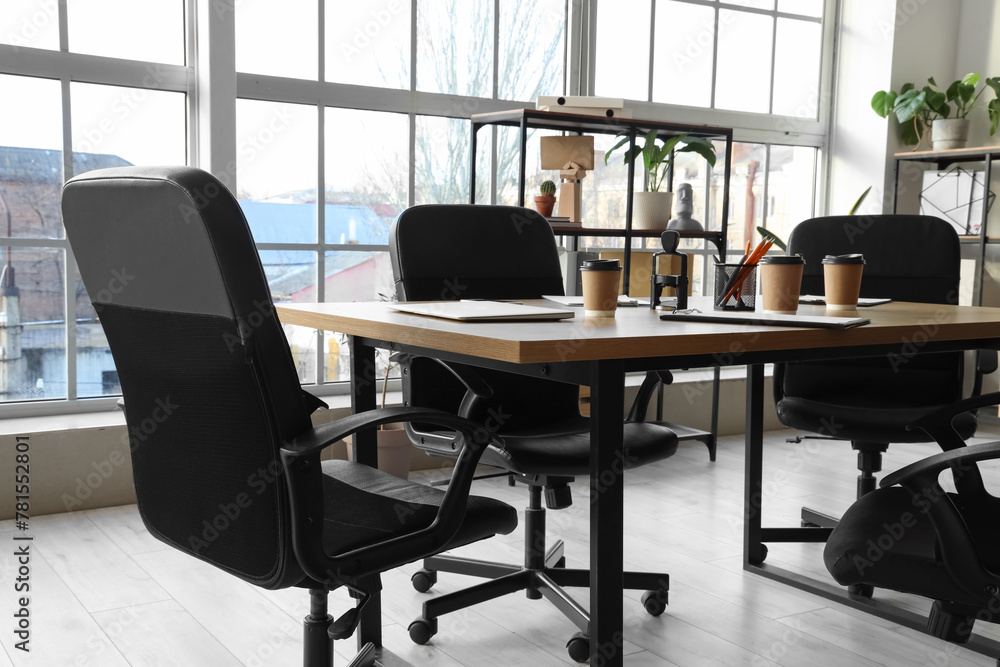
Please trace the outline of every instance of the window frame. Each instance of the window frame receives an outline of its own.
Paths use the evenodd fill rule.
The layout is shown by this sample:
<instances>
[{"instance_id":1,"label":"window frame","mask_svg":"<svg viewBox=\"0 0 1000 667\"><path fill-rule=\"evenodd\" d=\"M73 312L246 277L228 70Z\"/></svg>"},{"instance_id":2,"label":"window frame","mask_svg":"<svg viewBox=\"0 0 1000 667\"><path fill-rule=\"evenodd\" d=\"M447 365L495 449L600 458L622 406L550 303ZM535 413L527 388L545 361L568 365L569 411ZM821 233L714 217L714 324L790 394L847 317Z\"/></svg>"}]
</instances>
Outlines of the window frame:
<instances>
[{"instance_id":1,"label":"window frame","mask_svg":"<svg viewBox=\"0 0 1000 667\"><path fill-rule=\"evenodd\" d=\"M410 12L410 80L408 89L382 88L326 81L325 3L317 2L317 79L307 80L240 72L235 67L235 16L237 0L184 0L185 65L170 65L68 52L67 5L58 2L59 51L0 44L0 73L59 80L62 93L62 142L64 175L72 177L72 148L70 82L77 82L164 90L186 94L188 163L213 172L235 190L237 145L234 129L237 99L303 104L317 107L317 183L325 186L326 107L399 113L408 117L409 131L408 160L414 162L417 115L467 119L473 114L533 107L533 102L498 99L498 56L495 52L491 97L474 97L417 91L417 0L401 0ZM650 74L646 100L628 100L636 116L682 123L715 125L734 128L734 141L766 144L763 191L766 203L771 145L807 146L817 149L813 179L813 210L825 211L829 168L829 135L832 110L833 57L839 0L824 0L817 118L811 118L688 107L652 102L655 43L655 0L651 0ZM61 248L66 252L65 283L67 399L17 401L0 405L0 416L10 417L110 410L118 397L77 398L75 305L76 262L66 239L12 238L2 242L13 247ZM594 89L598 0L565 1L562 90L568 95L590 95ZM315 251L318 277L325 275L325 251L386 251L386 245L325 244L324 207L317 205L317 243L258 243L258 250ZM347 382L325 382L324 332L316 331L316 382L303 385L319 395L348 393ZM681 0L693 4L778 16L798 16L775 10L759 10L708 0ZM491 174L488 199L497 201L497 131L491 127ZM493 0L493 49L499 44L500 0ZM415 177L412 167L408 175L407 205L414 205ZM325 299L324 280L317 279L317 299ZM767 223L769 211L765 211L761 224ZM774 42L772 38L772 80Z\"/></svg>"},{"instance_id":2,"label":"window frame","mask_svg":"<svg viewBox=\"0 0 1000 667\"><path fill-rule=\"evenodd\" d=\"M184 93L186 100L187 127L185 151L190 162L195 150L197 133L192 126L196 124L193 62L196 56L194 46L192 17L197 0L184 0L185 23L185 66L72 53L68 49L68 12L64 1L57 4L59 50L0 44L0 74L46 79L59 82L61 91L62 139L61 143L63 176L64 182L73 176L73 145L70 83L84 83ZM76 310L76 277L78 269L66 235L60 238L22 237L0 239L0 245L15 247L62 249L65 253L63 278L65 326L66 398L12 401L0 405L0 417L22 417L113 410L119 396L77 398L76 320L72 315Z\"/></svg>"}]
</instances>

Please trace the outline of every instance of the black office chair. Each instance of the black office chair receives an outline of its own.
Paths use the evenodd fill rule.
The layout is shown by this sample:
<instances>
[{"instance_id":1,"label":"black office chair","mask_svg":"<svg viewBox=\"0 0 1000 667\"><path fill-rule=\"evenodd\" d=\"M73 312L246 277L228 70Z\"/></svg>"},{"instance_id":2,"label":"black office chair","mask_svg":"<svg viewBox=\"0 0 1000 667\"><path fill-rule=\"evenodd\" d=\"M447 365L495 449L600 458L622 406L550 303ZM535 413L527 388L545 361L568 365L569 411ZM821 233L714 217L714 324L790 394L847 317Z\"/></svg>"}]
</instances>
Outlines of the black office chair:
<instances>
[{"instance_id":1,"label":"black office chair","mask_svg":"<svg viewBox=\"0 0 1000 667\"><path fill-rule=\"evenodd\" d=\"M906 427L927 413L962 399L965 356L961 353L915 354L923 340L900 341L899 353L877 358L775 364L774 393L778 418L785 426L849 442L858 455L857 498L875 490L875 473L881 471L882 455L889 443L928 442L926 434ZM799 254L806 260L802 282L802 294L823 294L823 256L862 252L865 258L861 297L888 297L900 302L957 303L960 272L960 241L950 224L935 217L907 215L878 215L874 216L833 216L806 220L795 227L788 240L788 254ZM996 352L980 352L972 390L974 395L980 394L983 374L996 370ZM802 525L834 527L838 519L803 507ZM974 435L977 423L973 412L957 415L954 425L963 440ZM871 596L871 589L860 586L852 591Z\"/></svg>"},{"instance_id":2,"label":"black office chair","mask_svg":"<svg viewBox=\"0 0 1000 667\"><path fill-rule=\"evenodd\" d=\"M557 510L571 505L570 483L575 476L589 476L590 448L589 419L580 415L577 386L543 379L443 362L427 357L402 358L404 399L414 406L439 408L496 425L505 445L486 451L481 462L503 469L528 486L529 500L525 515L525 564L511 565L445 556L430 557L412 580L417 591L427 591L435 583L438 570L493 579L477 586L426 601L422 616L410 625L410 636L416 643L425 643L436 633L438 616L522 589L532 600L546 596L581 630L566 644L571 657L582 662L589 656L589 614L562 587L589 587L589 570L566 569L561 540L545 550L545 506ZM554 237L548 222L534 211L510 206L431 205L412 207L399 215L390 232L390 256L399 300L532 299L563 294L562 276ZM677 450L677 437L668 427L628 420L623 431L626 450L623 461L629 468L665 459ZM666 573L624 573L625 588L646 589L642 602L649 614L660 615L667 604L669 577ZM430 453L446 456L451 454L449 442L415 422L408 427L413 442Z\"/></svg>"},{"instance_id":3,"label":"black office chair","mask_svg":"<svg viewBox=\"0 0 1000 667\"><path fill-rule=\"evenodd\" d=\"M374 410L312 428L310 415L322 402L302 390L248 226L235 199L218 180L206 172L186 167L129 167L88 172L66 183L61 200L65 227L83 279L108 338L122 386L127 427L146 436L132 447L132 465L139 511L150 533L171 546L267 590L296 586L310 590L310 614L305 619L304 664L308 667L333 666L332 640L350 637L358 623L360 610L378 588L380 572L455 546L514 530L517 512L500 501L468 495L473 474L485 445L496 440L487 430L457 416L425 409ZM414 418L451 430L458 456L453 482L446 494L350 461L319 461L322 448L359 430ZM335 621L327 613L328 591L344 586L360 602ZM380 652L369 644L354 665L371 664Z\"/></svg>"},{"instance_id":4,"label":"black office chair","mask_svg":"<svg viewBox=\"0 0 1000 667\"><path fill-rule=\"evenodd\" d=\"M1000 458L1000 442L964 446L963 437L954 427L961 416L973 410L1000 402L1000 392L973 398L939 410L920 419L913 425L938 442L943 451L900 469L882 478L879 489L858 500L847 510L825 545L824 562L838 584L886 588L934 599L925 631L949 642L968 643L976 619L1000 623L1000 538L997 529L1000 500L986 491L977 462ZM946 493L939 484L940 474L948 469L952 473L957 493Z\"/></svg>"}]
</instances>

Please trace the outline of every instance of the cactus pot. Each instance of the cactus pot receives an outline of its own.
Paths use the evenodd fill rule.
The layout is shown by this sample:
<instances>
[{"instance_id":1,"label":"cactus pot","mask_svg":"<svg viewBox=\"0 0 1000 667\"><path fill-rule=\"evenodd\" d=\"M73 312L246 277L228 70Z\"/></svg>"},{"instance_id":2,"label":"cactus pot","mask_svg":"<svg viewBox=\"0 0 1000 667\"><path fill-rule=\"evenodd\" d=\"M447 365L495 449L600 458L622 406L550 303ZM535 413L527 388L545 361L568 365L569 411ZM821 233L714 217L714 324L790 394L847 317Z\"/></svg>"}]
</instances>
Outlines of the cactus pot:
<instances>
[{"instance_id":1,"label":"cactus pot","mask_svg":"<svg viewBox=\"0 0 1000 667\"><path fill-rule=\"evenodd\" d=\"M556 200L556 196L546 195L538 195L534 197L535 207L539 214L545 217L551 217L553 212L554 207Z\"/></svg>"}]
</instances>

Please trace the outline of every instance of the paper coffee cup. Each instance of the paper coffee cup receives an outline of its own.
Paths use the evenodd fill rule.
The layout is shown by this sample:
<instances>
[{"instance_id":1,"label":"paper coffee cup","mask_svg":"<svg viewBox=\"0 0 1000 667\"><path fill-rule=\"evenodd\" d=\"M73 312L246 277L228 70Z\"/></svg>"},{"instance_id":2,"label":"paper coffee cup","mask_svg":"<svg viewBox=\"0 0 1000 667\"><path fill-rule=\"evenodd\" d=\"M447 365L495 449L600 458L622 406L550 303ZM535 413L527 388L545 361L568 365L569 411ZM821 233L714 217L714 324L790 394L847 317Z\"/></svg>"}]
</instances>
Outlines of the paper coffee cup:
<instances>
[{"instance_id":1,"label":"paper coffee cup","mask_svg":"<svg viewBox=\"0 0 1000 667\"><path fill-rule=\"evenodd\" d=\"M805 262L801 256L776 255L763 257L760 261L760 267L762 286L761 293L764 311L779 314L795 314L798 307L802 276Z\"/></svg>"},{"instance_id":2,"label":"paper coffee cup","mask_svg":"<svg viewBox=\"0 0 1000 667\"><path fill-rule=\"evenodd\" d=\"M823 259L825 298L827 310L855 310L857 306L865 261L861 253L835 256L828 255Z\"/></svg>"},{"instance_id":3,"label":"paper coffee cup","mask_svg":"<svg viewBox=\"0 0 1000 667\"><path fill-rule=\"evenodd\" d=\"M622 269L618 259L585 260L581 268L581 276L585 316L600 317L614 317L617 307L619 286Z\"/></svg>"}]
</instances>

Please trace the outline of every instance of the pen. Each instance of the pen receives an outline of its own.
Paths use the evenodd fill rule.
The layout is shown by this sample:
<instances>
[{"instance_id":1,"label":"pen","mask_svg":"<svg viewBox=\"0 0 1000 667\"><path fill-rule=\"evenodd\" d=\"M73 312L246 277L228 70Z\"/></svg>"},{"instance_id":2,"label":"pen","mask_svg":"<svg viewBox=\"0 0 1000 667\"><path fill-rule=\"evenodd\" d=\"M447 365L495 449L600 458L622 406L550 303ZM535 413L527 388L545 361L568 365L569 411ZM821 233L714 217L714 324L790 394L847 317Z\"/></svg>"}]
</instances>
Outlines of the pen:
<instances>
[{"instance_id":1,"label":"pen","mask_svg":"<svg viewBox=\"0 0 1000 667\"><path fill-rule=\"evenodd\" d=\"M756 266L760 258L772 247L772 242L763 240L758 245L748 257L740 263L732 279L727 284L727 288L724 292L724 296L717 302L717 306L722 306L728 299L736 293L737 288L741 287L743 282L746 278L752 268Z\"/></svg>"},{"instance_id":2,"label":"pen","mask_svg":"<svg viewBox=\"0 0 1000 667\"><path fill-rule=\"evenodd\" d=\"M729 297L739 275L750 256L749 250L747 252L741 259L733 273L725 285L722 291L724 295L716 304L717 307L721 307ZM749 240L747 246L749 247Z\"/></svg>"}]
</instances>

